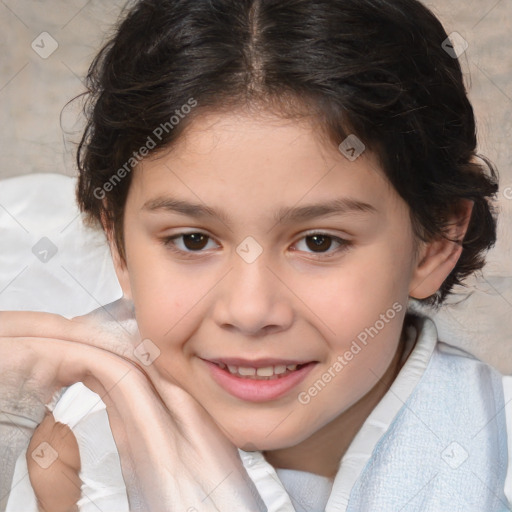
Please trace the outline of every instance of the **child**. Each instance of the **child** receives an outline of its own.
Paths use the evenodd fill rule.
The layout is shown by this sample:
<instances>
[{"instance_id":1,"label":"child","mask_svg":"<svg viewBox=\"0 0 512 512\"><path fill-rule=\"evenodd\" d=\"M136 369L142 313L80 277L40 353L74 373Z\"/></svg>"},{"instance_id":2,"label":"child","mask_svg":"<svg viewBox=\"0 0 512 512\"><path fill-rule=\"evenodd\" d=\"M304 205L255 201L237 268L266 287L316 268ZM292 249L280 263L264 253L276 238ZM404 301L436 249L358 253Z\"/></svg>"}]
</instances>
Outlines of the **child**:
<instances>
[{"instance_id":1,"label":"child","mask_svg":"<svg viewBox=\"0 0 512 512\"><path fill-rule=\"evenodd\" d=\"M73 321L40 313L2 313L2 356L14 369L12 391L29 375L36 403L52 403L53 414L38 418L26 456L18 459L17 475L28 469L32 488L13 485L7 511L24 502L24 510L202 510L337 511L507 511L512 499L512 475L508 470L506 399L511 387L494 368L438 339L434 322L415 305L440 306L453 288L484 265L484 253L495 243L496 221L491 204L498 187L494 165L476 153L475 120L465 90L456 47L432 13L416 0L140 0L126 13L115 34L96 57L89 72L89 121L78 152L78 203L90 221L106 231L124 299ZM39 503L21 501L33 493ZM21 413L9 411L14 424Z\"/></svg>"}]
</instances>

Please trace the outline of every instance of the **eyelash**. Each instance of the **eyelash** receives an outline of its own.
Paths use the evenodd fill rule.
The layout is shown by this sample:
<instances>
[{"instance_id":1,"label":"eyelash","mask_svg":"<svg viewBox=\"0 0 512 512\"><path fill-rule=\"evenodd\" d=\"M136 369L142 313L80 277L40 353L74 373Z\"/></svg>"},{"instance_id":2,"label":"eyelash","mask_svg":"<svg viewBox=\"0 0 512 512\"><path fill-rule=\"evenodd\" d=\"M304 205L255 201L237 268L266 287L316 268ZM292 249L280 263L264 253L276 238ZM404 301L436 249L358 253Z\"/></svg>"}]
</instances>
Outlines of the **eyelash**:
<instances>
[{"instance_id":1,"label":"eyelash","mask_svg":"<svg viewBox=\"0 0 512 512\"><path fill-rule=\"evenodd\" d=\"M335 250L329 253L316 253L312 252L308 254L315 254L321 259L326 259L343 252L350 248L352 244L351 241L326 233L318 231L312 231L303 235L299 240L299 241L312 236L318 235L329 238L341 245ZM204 250L192 251L185 251L181 249L177 249L175 245L174 240L185 236L194 234L203 235L210 240L213 238L205 233L198 231L192 231L190 232L184 232L168 237L161 238L162 244L168 249L173 252L178 253L183 256L189 258L193 258L197 254L204 252Z\"/></svg>"}]
</instances>

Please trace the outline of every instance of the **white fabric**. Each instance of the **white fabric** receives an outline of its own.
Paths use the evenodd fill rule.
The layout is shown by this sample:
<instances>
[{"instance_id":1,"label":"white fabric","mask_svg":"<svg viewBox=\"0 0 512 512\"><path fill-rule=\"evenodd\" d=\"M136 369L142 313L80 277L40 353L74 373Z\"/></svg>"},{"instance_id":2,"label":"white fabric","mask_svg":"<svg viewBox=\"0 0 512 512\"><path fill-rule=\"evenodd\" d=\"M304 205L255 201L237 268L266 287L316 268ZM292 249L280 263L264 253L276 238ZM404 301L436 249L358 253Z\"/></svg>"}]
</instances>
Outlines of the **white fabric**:
<instances>
[{"instance_id":1,"label":"white fabric","mask_svg":"<svg viewBox=\"0 0 512 512\"><path fill-rule=\"evenodd\" d=\"M508 431L510 432L510 425L512 425L512 376L504 376L503 379L504 388L505 410ZM508 442L508 454L509 466L506 479L505 486L505 494L509 502L512 503L512 442Z\"/></svg>"},{"instance_id":2,"label":"white fabric","mask_svg":"<svg viewBox=\"0 0 512 512\"><path fill-rule=\"evenodd\" d=\"M284 487L292 500L292 504L297 508L297 504L301 504L299 510L306 510L309 512L324 512L326 504L332 491L332 482L330 478L304 471L299 471L288 469L277 468L276 472Z\"/></svg>"},{"instance_id":3,"label":"white fabric","mask_svg":"<svg viewBox=\"0 0 512 512\"><path fill-rule=\"evenodd\" d=\"M97 394L91 391L80 382L66 389L52 412L57 420L68 425L73 431L78 443L81 462L82 496L78 503L79 510L85 512L98 512L98 505L103 512L129 510L127 497L121 470L120 461L110 429L104 403ZM30 484L26 459L26 449L18 458L13 479L13 490L9 499L6 511L15 512L38 512L35 495Z\"/></svg>"},{"instance_id":4,"label":"white fabric","mask_svg":"<svg viewBox=\"0 0 512 512\"><path fill-rule=\"evenodd\" d=\"M59 314L69 318L81 315L121 297L122 292L115 274L109 250L102 232L85 227L75 203L76 179L56 174L34 174L0 181L0 310L42 311ZM48 250L46 262L44 250ZM33 254L39 250L43 254ZM39 242L44 238L50 241ZM52 256L52 248L56 253Z\"/></svg>"},{"instance_id":5,"label":"white fabric","mask_svg":"<svg viewBox=\"0 0 512 512\"><path fill-rule=\"evenodd\" d=\"M79 383L67 389L55 407L54 414L57 420L69 425L75 432L83 460L81 477L85 482L84 489L86 493L80 502L80 511L87 511L99 508L105 512L121 512L129 510L123 487L123 482L115 445L106 417L105 406L98 396ZM346 512L350 494L363 469L370 458L377 443L387 431L394 419L418 384L423 375L438 342L435 324L427 319L421 332L417 333L415 329L408 329L407 347L413 347L405 363L391 387L369 416L356 436L342 459L325 507L325 512ZM279 476L285 474L268 463L261 452L248 452L239 450L244 466L266 504L269 512L322 511L327 493L325 478L301 472L287 471L282 481ZM8 503L7 512L38 512L30 505L33 492L27 477L14 486ZM504 491L509 500L512 495L512 469L509 463ZM512 377L502 377L505 397L512 397ZM26 471L24 452L17 462L16 477ZM512 428L510 404L507 404L507 435L511 440ZM314 509L309 508L311 496L319 489L318 501ZM458 348L442 343L444 352L462 353ZM108 480L100 469L98 461L107 461ZM296 495L291 493L301 484L309 486ZM103 420L89 421L89 416L103 415Z\"/></svg>"}]
</instances>

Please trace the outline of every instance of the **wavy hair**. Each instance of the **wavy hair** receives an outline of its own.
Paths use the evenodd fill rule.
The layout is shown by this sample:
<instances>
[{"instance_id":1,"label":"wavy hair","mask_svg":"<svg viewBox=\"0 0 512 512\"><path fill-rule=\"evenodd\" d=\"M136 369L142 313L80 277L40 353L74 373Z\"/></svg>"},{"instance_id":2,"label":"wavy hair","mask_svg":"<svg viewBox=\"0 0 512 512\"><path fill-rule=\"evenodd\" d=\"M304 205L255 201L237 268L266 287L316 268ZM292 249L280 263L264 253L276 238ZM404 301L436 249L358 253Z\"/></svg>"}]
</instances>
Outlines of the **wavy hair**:
<instances>
[{"instance_id":1,"label":"wavy hair","mask_svg":"<svg viewBox=\"0 0 512 512\"><path fill-rule=\"evenodd\" d=\"M468 231L462 243L463 250L457 264L436 294L421 302L439 306L454 286L484 265L486 251L496 242L496 215L492 202L498 190L497 171L488 159L478 154L474 113L467 96L459 61L442 48L448 36L440 22L430 10L416 0L142 0L127 6L111 36L92 63L87 76L86 127L77 152L78 169L77 200L88 221L111 231L117 248L124 262L123 211L132 176L129 172L103 198L97 192L147 141L151 134L193 98L199 105L160 137L151 154L172 146L195 117L207 110L229 110L241 106L260 105L287 116L313 115L329 141L337 146L350 134L355 134L377 157L388 180L408 205L415 235L424 242L446 235L448 220L463 198L474 202Z\"/></svg>"}]
</instances>

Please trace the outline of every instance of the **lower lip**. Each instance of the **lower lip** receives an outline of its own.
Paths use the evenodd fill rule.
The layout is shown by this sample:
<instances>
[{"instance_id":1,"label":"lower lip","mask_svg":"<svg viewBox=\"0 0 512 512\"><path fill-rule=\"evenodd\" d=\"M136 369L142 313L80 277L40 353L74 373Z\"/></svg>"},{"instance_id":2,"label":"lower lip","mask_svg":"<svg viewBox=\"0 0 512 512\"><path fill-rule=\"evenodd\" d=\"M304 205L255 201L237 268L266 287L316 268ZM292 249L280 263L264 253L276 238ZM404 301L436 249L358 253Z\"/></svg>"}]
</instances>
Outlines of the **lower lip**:
<instances>
[{"instance_id":1,"label":"lower lip","mask_svg":"<svg viewBox=\"0 0 512 512\"><path fill-rule=\"evenodd\" d=\"M256 402L263 402L278 399L287 393L302 382L316 364L313 362L307 364L301 368L276 379L264 380L260 380L238 377L231 374L226 370L221 369L218 365L209 361L203 360L207 364L214 379L222 388L234 396L245 401Z\"/></svg>"}]
</instances>

